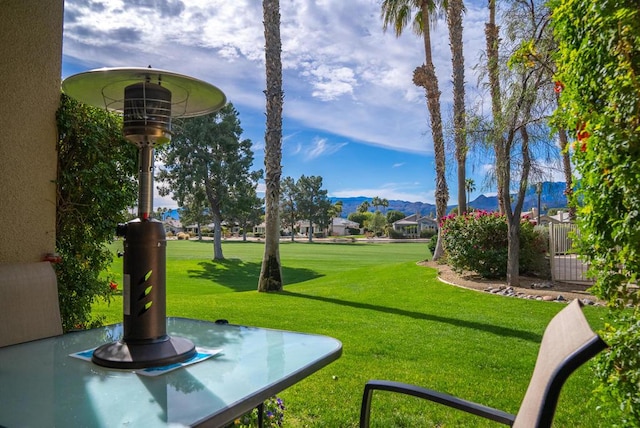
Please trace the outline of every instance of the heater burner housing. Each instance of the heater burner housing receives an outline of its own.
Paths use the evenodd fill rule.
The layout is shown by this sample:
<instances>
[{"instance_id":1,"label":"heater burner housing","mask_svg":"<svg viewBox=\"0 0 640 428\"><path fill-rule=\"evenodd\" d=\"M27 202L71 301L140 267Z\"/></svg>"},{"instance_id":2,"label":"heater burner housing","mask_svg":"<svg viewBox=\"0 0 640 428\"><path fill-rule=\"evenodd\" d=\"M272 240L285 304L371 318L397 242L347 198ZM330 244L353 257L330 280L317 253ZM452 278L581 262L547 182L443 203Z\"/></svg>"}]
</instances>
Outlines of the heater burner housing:
<instances>
[{"instance_id":1,"label":"heater burner housing","mask_svg":"<svg viewBox=\"0 0 640 428\"><path fill-rule=\"evenodd\" d=\"M167 89L158 84L143 82L127 86L124 91L123 134L127 139L138 146L149 145L155 146L169 142L171 138L171 92Z\"/></svg>"}]
</instances>

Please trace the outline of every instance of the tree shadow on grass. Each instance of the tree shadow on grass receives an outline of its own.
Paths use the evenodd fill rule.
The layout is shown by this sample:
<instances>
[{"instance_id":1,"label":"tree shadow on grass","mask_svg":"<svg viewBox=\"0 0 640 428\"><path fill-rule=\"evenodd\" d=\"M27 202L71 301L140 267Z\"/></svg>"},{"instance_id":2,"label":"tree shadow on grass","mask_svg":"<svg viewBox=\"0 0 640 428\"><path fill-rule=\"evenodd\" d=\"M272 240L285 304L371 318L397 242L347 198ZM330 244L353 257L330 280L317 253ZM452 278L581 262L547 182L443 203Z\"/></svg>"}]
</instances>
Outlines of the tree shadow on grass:
<instances>
[{"instance_id":1,"label":"tree shadow on grass","mask_svg":"<svg viewBox=\"0 0 640 428\"><path fill-rule=\"evenodd\" d=\"M188 270L187 273L191 278L204 279L210 281L238 292L257 290L258 283L261 267L261 263L247 262L240 259L223 259L225 260L205 261L199 263L201 270ZM311 269L282 267L282 273L287 285L293 284L310 280L322 276L322 275Z\"/></svg>"},{"instance_id":2,"label":"tree shadow on grass","mask_svg":"<svg viewBox=\"0 0 640 428\"><path fill-rule=\"evenodd\" d=\"M327 297L309 295L295 292L283 291L281 294L292 297L303 298L339 305L362 309L370 310L408 317L421 320L447 324L458 327L472 329L482 331L500 336L516 338L536 343L540 343L542 339L541 335L530 332L497 325L489 324L430 314L371 304L367 303L351 301Z\"/></svg>"}]
</instances>

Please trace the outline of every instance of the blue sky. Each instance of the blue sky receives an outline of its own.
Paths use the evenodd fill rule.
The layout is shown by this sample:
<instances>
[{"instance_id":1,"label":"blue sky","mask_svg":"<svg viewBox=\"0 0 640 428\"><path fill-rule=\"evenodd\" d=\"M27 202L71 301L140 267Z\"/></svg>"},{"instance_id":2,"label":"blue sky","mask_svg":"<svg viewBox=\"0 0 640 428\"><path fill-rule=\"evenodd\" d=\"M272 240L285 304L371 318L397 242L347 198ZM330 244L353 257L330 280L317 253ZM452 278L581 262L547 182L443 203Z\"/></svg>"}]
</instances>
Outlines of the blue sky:
<instances>
[{"instance_id":1,"label":"blue sky","mask_svg":"<svg viewBox=\"0 0 640 428\"><path fill-rule=\"evenodd\" d=\"M424 62L422 39L406 28L404 36L397 39L392 31L382 32L379 0L280 0L282 20L284 106L283 117L283 176L320 175L330 197L366 196L434 203L435 171L432 142L424 92L411 82L413 69ZM213 84L223 90L239 112L245 138L252 140L256 169L263 168L265 115L264 40L260 0L65 0L65 15L62 78L80 72L103 67L154 67L192 76ZM484 50L485 2L468 2L464 23L465 56L468 106L484 104L483 96L477 88L477 76L473 69ZM451 65L446 22L441 20L433 30L434 60L440 84L443 119L446 125L451 116ZM483 184L488 165L481 155L471 153L467 169L477 186L472 199L481 193L490 194L494 190ZM456 187L453 154L448 154L447 173L452 205L456 203ZM154 207L176 207L174 200L156 196Z\"/></svg>"}]
</instances>

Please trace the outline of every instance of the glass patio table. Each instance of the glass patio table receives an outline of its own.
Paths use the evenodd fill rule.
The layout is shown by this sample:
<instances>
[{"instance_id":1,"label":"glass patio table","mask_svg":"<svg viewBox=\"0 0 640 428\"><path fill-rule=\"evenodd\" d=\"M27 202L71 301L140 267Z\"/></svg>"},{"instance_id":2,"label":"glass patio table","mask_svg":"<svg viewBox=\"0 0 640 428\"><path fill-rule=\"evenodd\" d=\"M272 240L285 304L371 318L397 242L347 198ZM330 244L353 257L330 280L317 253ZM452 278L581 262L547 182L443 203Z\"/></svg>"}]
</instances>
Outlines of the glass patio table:
<instances>
[{"instance_id":1,"label":"glass patio table","mask_svg":"<svg viewBox=\"0 0 640 428\"><path fill-rule=\"evenodd\" d=\"M343 345L338 340L325 336L180 318L167 318L167 334L188 338L199 348L221 349L221 353L203 361L154 377L143 376L131 370L109 369L69 355L119 339L122 335L122 325L118 324L0 348L0 427L174 427L189 426L220 427L258 406L270 397L310 375L340 357Z\"/></svg>"}]
</instances>

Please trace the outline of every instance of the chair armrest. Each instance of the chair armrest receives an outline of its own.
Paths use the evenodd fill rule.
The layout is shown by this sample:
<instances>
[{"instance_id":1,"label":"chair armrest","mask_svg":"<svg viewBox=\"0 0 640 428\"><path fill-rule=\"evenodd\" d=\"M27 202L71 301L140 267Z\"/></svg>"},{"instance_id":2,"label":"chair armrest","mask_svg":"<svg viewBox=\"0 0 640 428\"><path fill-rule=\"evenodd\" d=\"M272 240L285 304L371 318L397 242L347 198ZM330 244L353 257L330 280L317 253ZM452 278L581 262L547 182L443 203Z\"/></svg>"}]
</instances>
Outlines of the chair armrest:
<instances>
[{"instance_id":1,"label":"chair armrest","mask_svg":"<svg viewBox=\"0 0 640 428\"><path fill-rule=\"evenodd\" d=\"M372 395L374 390L379 390L405 394L428 400L460 410L510 426L514 423L515 415L506 412L465 400L443 393L413 385L392 381L372 380L366 383L362 400L360 420L360 428L369 428L369 423Z\"/></svg>"}]
</instances>

